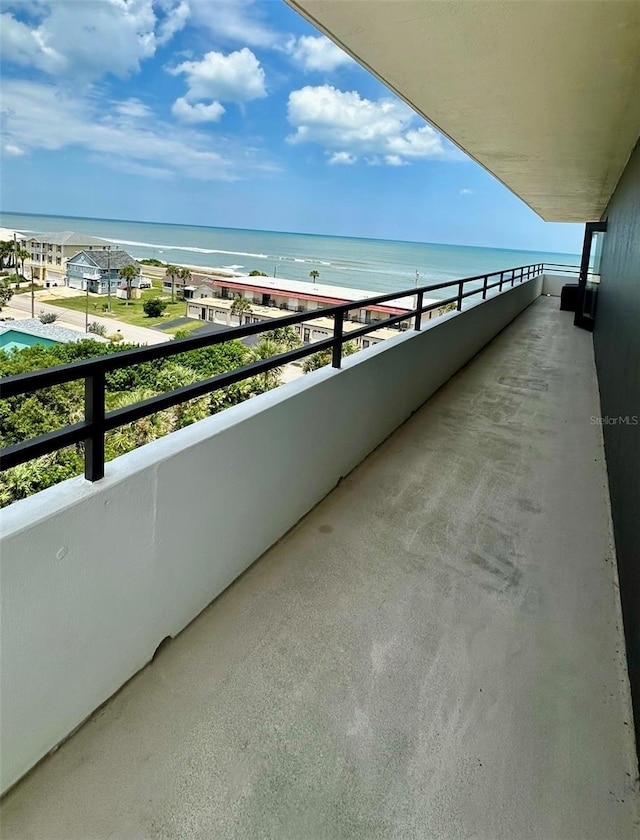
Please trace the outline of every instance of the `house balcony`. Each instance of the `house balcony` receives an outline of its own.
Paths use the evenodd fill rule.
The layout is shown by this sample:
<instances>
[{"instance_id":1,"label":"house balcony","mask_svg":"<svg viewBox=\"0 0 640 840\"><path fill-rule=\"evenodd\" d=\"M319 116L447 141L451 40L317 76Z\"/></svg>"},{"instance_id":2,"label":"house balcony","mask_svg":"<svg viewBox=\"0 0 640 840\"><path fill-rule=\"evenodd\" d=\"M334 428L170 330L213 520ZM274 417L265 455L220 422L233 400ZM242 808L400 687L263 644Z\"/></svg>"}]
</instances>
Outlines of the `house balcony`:
<instances>
[{"instance_id":1,"label":"house balcony","mask_svg":"<svg viewBox=\"0 0 640 840\"><path fill-rule=\"evenodd\" d=\"M536 277L345 359L340 371L327 367L116 459L94 485L78 477L7 508L2 542L3 762L5 797L1 814L4 837L58 840L165 838L478 838L482 840L630 840L637 837L639 810L636 758L591 333L573 328L573 314L560 311L558 298L545 296L554 279ZM14 785L38 759L65 741Z\"/></svg>"}]
</instances>

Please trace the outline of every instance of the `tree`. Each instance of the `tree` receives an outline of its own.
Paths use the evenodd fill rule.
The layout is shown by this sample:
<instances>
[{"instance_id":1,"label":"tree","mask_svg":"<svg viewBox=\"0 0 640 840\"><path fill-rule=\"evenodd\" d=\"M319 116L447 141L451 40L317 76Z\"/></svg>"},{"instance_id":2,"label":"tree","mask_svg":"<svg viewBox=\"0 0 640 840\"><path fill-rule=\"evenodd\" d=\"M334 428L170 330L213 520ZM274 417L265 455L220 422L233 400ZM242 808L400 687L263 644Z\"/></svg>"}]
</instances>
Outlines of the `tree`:
<instances>
[{"instance_id":1,"label":"tree","mask_svg":"<svg viewBox=\"0 0 640 840\"><path fill-rule=\"evenodd\" d=\"M312 270L308 273L313 282L316 282L320 275L318 271L316 270Z\"/></svg>"},{"instance_id":2,"label":"tree","mask_svg":"<svg viewBox=\"0 0 640 840\"><path fill-rule=\"evenodd\" d=\"M12 290L9 277L0 277L0 310L9 302L13 295L13 290Z\"/></svg>"},{"instance_id":3,"label":"tree","mask_svg":"<svg viewBox=\"0 0 640 840\"><path fill-rule=\"evenodd\" d=\"M302 342L298 334L293 326L276 328L262 333L262 340L271 341L279 345L284 350L291 350L300 346Z\"/></svg>"},{"instance_id":4,"label":"tree","mask_svg":"<svg viewBox=\"0 0 640 840\"><path fill-rule=\"evenodd\" d=\"M263 373L259 374L252 378L251 382L253 387L257 393L262 393L280 385L283 367L279 366ZM282 352L282 346L274 341L263 338L251 352L250 361L258 361L265 360L277 355Z\"/></svg>"},{"instance_id":5,"label":"tree","mask_svg":"<svg viewBox=\"0 0 640 840\"><path fill-rule=\"evenodd\" d=\"M249 272L249 276L268 276L266 272L264 272L257 270L252 270Z\"/></svg>"},{"instance_id":6,"label":"tree","mask_svg":"<svg viewBox=\"0 0 640 840\"><path fill-rule=\"evenodd\" d=\"M231 306L231 313L237 315L239 320L239 324L242 325L245 316L252 312L251 302L246 298L242 296L237 296L234 300Z\"/></svg>"},{"instance_id":7,"label":"tree","mask_svg":"<svg viewBox=\"0 0 640 840\"><path fill-rule=\"evenodd\" d=\"M182 292L183 300L185 296L184 291L185 286L190 284L192 280L192 276L191 272L187 267L180 268L179 277L183 282Z\"/></svg>"},{"instance_id":8,"label":"tree","mask_svg":"<svg viewBox=\"0 0 640 840\"><path fill-rule=\"evenodd\" d=\"M171 302L174 303L175 301L175 283L176 279L180 274L180 268L172 264L168 264L165 269L165 276L170 279L171 283Z\"/></svg>"},{"instance_id":9,"label":"tree","mask_svg":"<svg viewBox=\"0 0 640 840\"><path fill-rule=\"evenodd\" d=\"M10 268L13 263L12 257L15 255L15 247L13 241L5 240L0 242L0 268Z\"/></svg>"},{"instance_id":10,"label":"tree","mask_svg":"<svg viewBox=\"0 0 640 840\"><path fill-rule=\"evenodd\" d=\"M127 304L131 297L132 281L139 276L139 272L137 266L133 264L129 264L122 267L119 271L119 278L125 281L127 293Z\"/></svg>"},{"instance_id":11,"label":"tree","mask_svg":"<svg viewBox=\"0 0 640 840\"><path fill-rule=\"evenodd\" d=\"M167 307L167 302L158 298L151 298L144 301L143 306L143 310L146 316L150 318L160 318Z\"/></svg>"},{"instance_id":12,"label":"tree","mask_svg":"<svg viewBox=\"0 0 640 840\"><path fill-rule=\"evenodd\" d=\"M318 352L305 358L303 364L303 370L305 374L330 364L332 359L332 350L329 348ZM348 341L343 344L342 349L342 353L343 357L353 354L357 351L357 347L354 341Z\"/></svg>"},{"instance_id":13,"label":"tree","mask_svg":"<svg viewBox=\"0 0 640 840\"><path fill-rule=\"evenodd\" d=\"M16 259L20 260L22 269L21 273L24 277L25 271L25 260L30 258L30 252L23 248L19 248L16 253Z\"/></svg>"}]
</instances>

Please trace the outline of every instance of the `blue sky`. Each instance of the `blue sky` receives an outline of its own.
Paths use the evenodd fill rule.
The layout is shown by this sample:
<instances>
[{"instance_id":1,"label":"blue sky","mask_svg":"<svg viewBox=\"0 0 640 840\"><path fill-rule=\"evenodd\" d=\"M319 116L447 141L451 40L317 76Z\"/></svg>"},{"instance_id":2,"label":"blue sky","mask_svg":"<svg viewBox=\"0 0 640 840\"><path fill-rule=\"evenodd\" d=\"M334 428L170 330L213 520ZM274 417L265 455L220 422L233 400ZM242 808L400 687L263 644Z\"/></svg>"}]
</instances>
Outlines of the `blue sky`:
<instances>
[{"instance_id":1,"label":"blue sky","mask_svg":"<svg viewBox=\"0 0 640 840\"><path fill-rule=\"evenodd\" d=\"M568 252L580 251L583 226L545 223L483 169L463 154L280 0L3 0L0 42L2 58L2 209L11 211L304 232Z\"/></svg>"}]
</instances>

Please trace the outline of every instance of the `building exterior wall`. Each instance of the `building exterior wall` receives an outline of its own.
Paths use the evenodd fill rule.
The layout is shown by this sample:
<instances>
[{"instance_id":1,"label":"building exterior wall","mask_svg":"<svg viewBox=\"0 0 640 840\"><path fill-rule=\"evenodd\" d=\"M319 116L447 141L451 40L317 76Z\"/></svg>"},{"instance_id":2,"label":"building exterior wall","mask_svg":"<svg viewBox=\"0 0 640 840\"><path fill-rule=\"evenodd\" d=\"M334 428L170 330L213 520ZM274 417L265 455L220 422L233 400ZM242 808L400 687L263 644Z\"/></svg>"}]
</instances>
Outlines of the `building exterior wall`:
<instances>
[{"instance_id":1,"label":"building exterior wall","mask_svg":"<svg viewBox=\"0 0 640 840\"><path fill-rule=\"evenodd\" d=\"M600 287L594 329L594 350L600 391L603 428L626 639L628 664L635 712L636 742L640 747L640 142L636 148L619 182L605 215L608 225L603 244Z\"/></svg>"}]
</instances>

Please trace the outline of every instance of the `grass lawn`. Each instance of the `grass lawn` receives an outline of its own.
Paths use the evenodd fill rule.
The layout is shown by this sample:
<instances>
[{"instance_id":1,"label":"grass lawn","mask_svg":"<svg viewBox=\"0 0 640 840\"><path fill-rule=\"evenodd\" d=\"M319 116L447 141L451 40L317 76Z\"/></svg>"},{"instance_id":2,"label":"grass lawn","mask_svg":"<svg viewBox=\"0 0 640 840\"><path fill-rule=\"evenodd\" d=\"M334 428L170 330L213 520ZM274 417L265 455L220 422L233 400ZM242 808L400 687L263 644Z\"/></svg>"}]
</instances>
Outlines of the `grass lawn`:
<instances>
[{"instance_id":1,"label":"grass lawn","mask_svg":"<svg viewBox=\"0 0 640 840\"><path fill-rule=\"evenodd\" d=\"M202 327L204 323L202 320L192 319L192 323L183 324L182 326L178 326L170 328L163 331L167 334L175 335L179 331L187 331L189 334L200 327Z\"/></svg>"},{"instance_id":2,"label":"grass lawn","mask_svg":"<svg viewBox=\"0 0 640 840\"><path fill-rule=\"evenodd\" d=\"M143 291L140 299L127 302L111 296L111 314L102 310L103 305L107 303L107 296L101 295L89 294L89 317L98 316L105 318L112 318L114 322L118 321L137 326L152 327L185 315L185 301L179 301L170 304L170 296L162 293L158 287ZM51 299L43 299L41 302L62 308L85 312L86 304L86 295L81 293L77 296ZM157 297L169 303L161 318L150 318L145 315L142 307L145 300ZM202 326L201 322L195 321L196 326Z\"/></svg>"}]
</instances>

